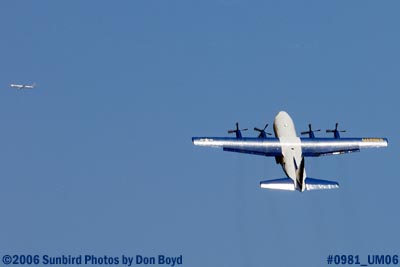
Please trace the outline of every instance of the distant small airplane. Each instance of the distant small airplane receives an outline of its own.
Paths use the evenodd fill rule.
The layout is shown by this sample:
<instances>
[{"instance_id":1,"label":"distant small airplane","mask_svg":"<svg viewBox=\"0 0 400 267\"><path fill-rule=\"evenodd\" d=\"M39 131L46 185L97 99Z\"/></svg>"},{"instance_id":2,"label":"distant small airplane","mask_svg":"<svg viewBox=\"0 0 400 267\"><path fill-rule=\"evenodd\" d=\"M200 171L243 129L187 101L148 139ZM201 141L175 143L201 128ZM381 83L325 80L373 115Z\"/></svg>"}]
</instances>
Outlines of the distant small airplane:
<instances>
[{"instance_id":1,"label":"distant small airplane","mask_svg":"<svg viewBox=\"0 0 400 267\"><path fill-rule=\"evenodd\" d=\"M371 148L387 147L389 141L385 138L341 138L340 132L346 132L338 130L338 122L333 130L326 130L327 133L333 133L333 137L315 137L314 133L321 130L313 130L310 123L308 131L301 132L302 135L308 135L308 138L301 138L297 136L294 124L288 113L281 111L275 116L274 125L275 138L266 136L271 134L266 132L267 124L263 129L255 128L253 129L259 133L258 137L242 137L241 131L244 131L248 129L239 129L238 123L236 123L236 129L228 131L228 133L236 133L236 138L218 137L193 137L192 141L195 145L200 146L221 147L225 151L251 154L271 157L275 157L276 163L281 165L287 177L273 180L269 180L260 182L261 188L288 190L292 191L297 190L301 192L306 190L327 189L339 188L338 182L317 179L308 177L305 170L305 162L304 157L315 157L327 155L334 155L361 151L359 149Z\"/></svg>"},{"instance_id":2,"label":"distant small airplane","mask_svg":"<svg viewBox=\"0 0 400 267\"><path fill-rule=\"evenodd\" d=\"M21 90L22 89L34 89L36 85L34 82L32 85L28 85L16 84L10 84L10 87L13 88Z\"/></svg>"}]
</instances>

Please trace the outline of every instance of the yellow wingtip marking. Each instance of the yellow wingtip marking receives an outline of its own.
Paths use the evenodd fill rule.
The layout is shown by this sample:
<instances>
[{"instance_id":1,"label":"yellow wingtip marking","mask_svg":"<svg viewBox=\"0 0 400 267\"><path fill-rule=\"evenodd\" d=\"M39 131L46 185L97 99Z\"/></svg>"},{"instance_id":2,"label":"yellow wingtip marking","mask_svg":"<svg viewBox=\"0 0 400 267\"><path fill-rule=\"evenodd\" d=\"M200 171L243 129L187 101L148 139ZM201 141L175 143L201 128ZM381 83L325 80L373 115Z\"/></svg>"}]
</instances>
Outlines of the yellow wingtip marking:
<instances>
[{"instance_id":1,"label":"yellow wingtip marking","mask_svg":"<svg viewBox=\"0 0 400 267\"><path fill-rule=\"evenodd\" d=\"M362 138L362 141L365 142L384 142L384 139L380 138Z\"/></svg>"}]
</instances>

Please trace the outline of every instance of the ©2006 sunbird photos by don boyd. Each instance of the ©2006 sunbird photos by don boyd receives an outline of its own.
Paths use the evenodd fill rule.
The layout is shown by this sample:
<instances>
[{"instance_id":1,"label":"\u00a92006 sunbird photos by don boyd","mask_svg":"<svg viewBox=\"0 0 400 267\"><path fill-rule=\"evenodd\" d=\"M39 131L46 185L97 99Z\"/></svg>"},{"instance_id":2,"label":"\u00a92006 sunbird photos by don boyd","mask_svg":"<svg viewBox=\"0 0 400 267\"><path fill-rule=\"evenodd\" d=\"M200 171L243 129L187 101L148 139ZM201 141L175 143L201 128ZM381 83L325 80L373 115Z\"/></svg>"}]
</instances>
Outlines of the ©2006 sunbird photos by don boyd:
<instances>
[{"instance_id":1,"label":"\u00a92006 sunbird photos by don boyd","mask_svg":"<svg viewBox=\"0 0 400 267\"><path fill-rule=\"evenodd\" d=\"M389 146L387 138L341 138L340 133L345 131L339 131L337 122L335 129L325 131L328 133L333 133L333 137L319 138L313 133L321 130L312 130L310 123L309 130L300 134L309 136L306 138L301 138L297 136L294 124L291 118L287 112L281 111L276 115L273 126L274 128L275 138L267 136L272 135L266 132L267 124L263 129L253 128L260 133L257 137L243 137L241 132L248 129L239 129L238 123L236 123L236 129L228 131L228 133L235 133L236 137L232 138L226 137L193 137L192 141L194 145L201 146L222 147L224 151L252 154L270 157L275 157L276 163L281 165L287 177L278 179L261 181L259 185L263 188L295 191L296 190L302 192L306 190L329 189L338 188L339 184L333 181L323 180L308 177L306 173L305 166L304 157L316 157L326 155L334 155L355 152L365 148L376 148Z\"/></svg>"}]
</instances>

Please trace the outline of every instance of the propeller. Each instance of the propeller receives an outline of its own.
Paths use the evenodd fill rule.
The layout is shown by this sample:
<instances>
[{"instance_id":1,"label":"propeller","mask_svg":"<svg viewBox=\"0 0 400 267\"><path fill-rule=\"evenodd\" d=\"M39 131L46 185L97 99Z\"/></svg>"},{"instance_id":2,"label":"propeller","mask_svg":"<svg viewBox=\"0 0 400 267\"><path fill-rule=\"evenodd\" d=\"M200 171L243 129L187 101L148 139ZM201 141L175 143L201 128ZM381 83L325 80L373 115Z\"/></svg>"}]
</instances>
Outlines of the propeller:
<instances>
[{"instance_id":1,"label":"propeller","mask_svg":"<svg viewBox=\"0 0 400 267\"><path fill-rule=\"evenodd\" d=\"M312 130L312 128L311 124L312 123L308 124L309 130L307 131L301 132L301 136L302 135L308 134L309 136L309 138L315 138L314 132L318 132L322 130L320 129L316 130Z\"/></svg>"},{"instance_id":2,"label":"propeller","mask_svg":"<svg viewBox=\"0 0 400 267\"><path fill-rule=\"evenodd\" d=\"M267 132L265 132L265 131L269 124L267 123L263 129L260 129L256 127L255 126L254 130L259 132L260 134L259 133L258 138L267 138L267 135L272 135L271 133Z\"/></svg>"},{"instance_id":3,"label":"propeller","mask_svg":"<svg viewBox=\"0 0 400 267\"><path fill-rule=\"evenodd\" d=\"M243 129L239 129L239 124L237 121L236 125L236 129L234 130L228 130L228 134L235 133L237 138L240 139L238 138L242 138L242 136L241 131L245 131L249 130L247 128Z\"/></svg>"},{"instance_id":4,"label":"propeller","mask_svg":"<svg viewBox=\"0 0 400 267\"><path fill-rule=\"evenodd\" d=\"M334 138L336 138L336 139L340 138L340 134L338 133L342 132L346 132L346 130L340 130L339 132L338 127L338 123L336 123L335 128L336 129L331 130L333 129L327 129L326 132L329 133L334 133Z\"/></svg>"}]
</instances>

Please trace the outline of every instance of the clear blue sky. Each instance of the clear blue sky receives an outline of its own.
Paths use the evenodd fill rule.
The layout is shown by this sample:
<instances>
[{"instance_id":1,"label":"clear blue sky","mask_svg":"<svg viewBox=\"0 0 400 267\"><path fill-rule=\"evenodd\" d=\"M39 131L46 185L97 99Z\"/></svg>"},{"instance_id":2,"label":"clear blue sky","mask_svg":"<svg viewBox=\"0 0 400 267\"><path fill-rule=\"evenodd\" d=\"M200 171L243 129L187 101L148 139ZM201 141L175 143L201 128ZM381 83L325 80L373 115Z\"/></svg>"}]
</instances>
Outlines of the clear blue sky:
<instances>
[{"instance_id":1,"label":"clear blue sky","mask_svg":"<svg viewBox=\"0 0 400 267\"><path fill-rule=\"evenodd\" d=\"M400 253L399 228L399 132L400 45L398 1L216 1L3 1L0 5L0 86L0 207L2 211L0 253L78 254L113 255L183 255L184 266L326 266L327 254ZM248 129L270 123L279 110L289 111L299 132L306 129L309 121L317 128L331 128L337 120L348 136L388 137L390 148L338 156L306 159L307 173L312 177L339 181L340 190L299 193L268 191L259 188L259 180L283 177L282 169L270 158L223 152L216 149L193 147L191 136L224 136L237 120ZM11 83L26 83L37 82L37 90L17 91L7 87ZM244 135L255 136L250 130Z\"/></svg>"}]
</instances>

